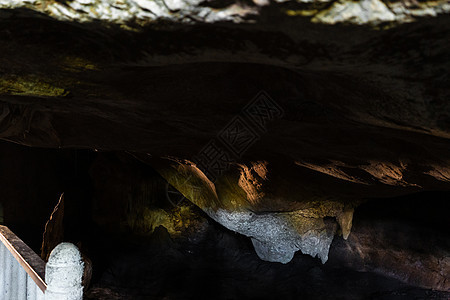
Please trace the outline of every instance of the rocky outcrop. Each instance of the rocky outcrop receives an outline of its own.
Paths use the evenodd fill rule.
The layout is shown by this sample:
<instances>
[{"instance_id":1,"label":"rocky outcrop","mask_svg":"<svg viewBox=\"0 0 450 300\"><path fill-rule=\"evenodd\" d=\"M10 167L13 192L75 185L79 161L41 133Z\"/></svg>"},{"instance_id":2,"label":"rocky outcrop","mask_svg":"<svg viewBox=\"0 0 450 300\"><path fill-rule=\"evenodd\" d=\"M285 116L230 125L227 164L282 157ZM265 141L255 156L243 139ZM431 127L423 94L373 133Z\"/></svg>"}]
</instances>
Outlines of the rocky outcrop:
<instances>
[{"instance_id":1,"label":"rocky outcrop","mask_svg":"<svg viewBox=\"0 0 450 300\"><path fill-rule=\"evenodd\" d=\"M90 149L97 151L127 152L154 169L189 200L226 228L250 237L258 255L265 260L287 263L298 250L327 261L329 247L337 233L351 240L352 214L362 199L390 197L426 190L450 190L450 123L449 54L448 39L450 35L447 2L322 1L230 3L138 0L109 3L102 1L0 1L0 96L0 139L33 147ZM135 224L139 230L152 232L158 225L173 223L169 215L144 203L131 213L128 226L136 215L149 221ZM136 200L145 202L142 190ZM144 181L134 188L148 187Z\"/></svg>"},{"instance_id":2,"label":"rocky outcrop","mask_svg":"<svg viewBox=\"0 0 450 300\"><path fill-rule=\"evenodd\" d=\"M130 29L135 25L141 26L163 21L181 22L186 24L202 22L207 23L230 21L237 23L253 21L255 17L268 8L281 13L289 17L302 17L317 23L333 24L342 22L354 24L366 24L377 25L381 23L399 23L412 22L418 17L432 17L450 12L450 7L447 1L443 0L435 1L386 1L376 0L342 1L328 0L316 1L302 0L298 1L280 0L273 1L261 0L254 0L250 2L185 0L116 0L112 1L100 0L85 0L63 1L37 0L22 1L18 0L10 1L2 0L0 4L0 8L15 8L24 7L39 11L63 21L89 22L98 21L121 25L125 28Z\"/></svg>"},{"instance_id":3,"label":"rocky outcrop","mask_svg":"<svg viewBox=\"0 0 450 300\"><path fill-rule=\"evenodd\" d=\"M303 253L311 255L313 257L318 256L324 264L328 259L328 251L336 231L336 227L330 224L324 224L321 218L306 218L301 215L301 212L285 213L273 213L259 214L242 212L226 211L220 209L216 212L209 212L209 215L215 220L227 228L244 235L251 237L252 242L256 252L260 258L266 261L286 263L290 262L294 256L295 252L299 250Z\"/></svg>"},{"instance_id":4,"label":"rocky outcrop","mask_svg":"<svg viewBox=\"0 0 450 300\"><path fill-rule=\"evenodd\" d=\"M64 194L62 194L59 199L54 209L45 225L42 241L41 252L41 257L43 261L47 262L51 252L57 245L64 241L64 228L63 224L64 216Z\"/></svg>"},{"instance_id":5,"label":"rocky outcrop","mask_svg":"<svg viewBox=\"0 0 450 300\"><path fill-rule=\"evenodd\" d=\"M336 238L330 250L330 264L334 266L346 266L361 272L373 272L391 277L416 286L450 292L450 284L447 277L450 271L450 262L448 222L445 217L444 213L448 196L443 193L424 193L413 196L396 199L369 201L357 209L354 218L352 233L346 241Z\"/></svg>"},{"instance_id":6,"label":"rocky outcrop","mask_svg":"<svg viewBox=\"0 0 450 300\"><path fill-rule=\"evenodd\" d=\"M432 230L426 230L397 222L387 222L383 224L381 222L377 224L365 224L354 229L348 240L344 242L340 241L336 243L330 253L341 265L345 265L362 272L375 272L395 278L413 285L450 292L450 284L447 277L450 271L450 252ZM411 233L413 227L414 235L423 237L428 235L429 245L417 239L414 245L407 244L415 238L404 238Z\"/></svg>"},{"instance_id":7,"label":"rocky outcrop","mask_svg":"<svg viewBox=\"0 0 450 300\"><path fill-rule=\"evenodd\" d=\"M329 184L330 190L323 190L321 184L315 180L303 181L302 186L297 189L293 187L288 191L275 193L272 189L273 185L278 188L282 185L281 181L270 165L264 164L264 176L260 177L255 171L250 182L244 182L243 176L249 179L248 168L241 166L235 168L241 172L235 173L233 169L215 182L210 181L196 166L185 161L163 160L157 160L144 156L137 156L143 161L153 167L188 199L202 209L212 218L227 228L251 238L255 249L259 257L263 260L286 263L292 259L296 251L319 257L324 264L327 260L329 248L338 229L340 234L346 239L351 235L352 220L354 209L359 203L358 198L343 194L343 188L332 190ZM407 190L411 187L407 184L394 185L400 194L403 189ZM261 176L261 164L254 164L252 170L259 170ZM367 191L367 196L375 194L368 186ZM270 183L266 181L262 177L271 179ZM318 174L310 174L310 179ZM276 202L272 197L279 197ZM283 177L283 181L290 180ZM395 188L390 190L395 193Z\"/></svg>"}]
</instances>

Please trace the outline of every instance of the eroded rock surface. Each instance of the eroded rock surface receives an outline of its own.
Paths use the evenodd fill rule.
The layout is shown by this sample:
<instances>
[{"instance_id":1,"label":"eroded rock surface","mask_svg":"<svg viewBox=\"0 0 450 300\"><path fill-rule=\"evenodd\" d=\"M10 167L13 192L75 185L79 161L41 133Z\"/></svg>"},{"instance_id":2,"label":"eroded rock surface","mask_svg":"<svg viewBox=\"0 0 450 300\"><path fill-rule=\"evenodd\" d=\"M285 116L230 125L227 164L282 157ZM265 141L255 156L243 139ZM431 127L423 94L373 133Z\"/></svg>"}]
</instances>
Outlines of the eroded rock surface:
<instances>
[{"instance_id":1,"label":"eroded rock surface","mask_svg":"<svg viewBox=\"0 0 450 300\"><path fill-rule=\"evenodd\" d=\"M450 268L449 233L448 228L449 222L444 215L448 200L445 193L424 193L402 198L370 201L360 206L355 213L354 222L354 227L347 241L337 238L330 251L330 263L336 267L337 263L362 272L373 272L384 274L397 279L417 286L450 292L450 283L448 279Z\"/></svg>"},{"instance_id":2,"label":"eroded rock surface","mask_svg":"<svg viewBox=\"0 0 450 300\"><path fill-rule=\"evenodd\" d=\"M266 261L286 263L290 262L294 256L295 252L299 250L303 253L319 257L324 264L328 258L328 251L334 236L336 229L333 225L325 225L321 219L309 219L298 215L298 213L275 213L257 214L249 212L228 212L220 209L215 212L210 211L209 214L212 218L227 228L244 235L251 237L254 248L259 257ZM297 228L300 225L308 230L303 232Z\"/></svg>"},{"instance_id":3,"label":"eroded rock surface","mask_svg":"<svg viewBox=\"0 0 450 300\"><path fill-rule=\"evenodd\" d=\"M262 0L254 0L250 2L227 1L177 0L116 0L112 1L100 0L80 0L62 1L40 0L1 0L0 8L16 8L23 7L33 9L64 21L88 22L99 21L115 24L120 24L125 28L130 29L129 25L143 25L160 21L172 21L186 23L210 23L228 21L237 23L254 21L254 17L259 15L262 9L268 7L290 17L302 17L318 23L333 24L337 23L366 24L376 25L388 22L402 23L414 21L418 17L432 17L450 12L450 5L447 0L429 1L392 1L370 0L349 1L321 0L301 0L297 1L281 0L272 1Z\"/></svg>"},{"instance_id":4,"label":"eroded rock surface","mask_svg":"<svg viewBox=\"0 0 450 300\"><path fill-rule=\"evenodd\" d=\"M336 233L351 240L352 214L362 199L390 197L426 190L450 190L450 143L449 32L448 3L442 1L426 2L387 2L375 0L323 2L232 3L149 1L99 1L1 1L0 21L0 139L33 147L91 149L98 151L128 152L156 170L189 200L224 226L251 238L259 256L266 260L287 263L297 250L327 260L328 250ZM264 126L249 127L243 141L251 140L251 145L228 160L214 179L207 174L217 167L218 159L205 168L194 160L212 142L220 142L232 122L251 123L244 110L262 89L276 104L280 113ZM143 214L159 225L172 222L164 211L151 209ZM221 143L221 150L230 154L232 146Z\"/></svg>"}]
</instances>

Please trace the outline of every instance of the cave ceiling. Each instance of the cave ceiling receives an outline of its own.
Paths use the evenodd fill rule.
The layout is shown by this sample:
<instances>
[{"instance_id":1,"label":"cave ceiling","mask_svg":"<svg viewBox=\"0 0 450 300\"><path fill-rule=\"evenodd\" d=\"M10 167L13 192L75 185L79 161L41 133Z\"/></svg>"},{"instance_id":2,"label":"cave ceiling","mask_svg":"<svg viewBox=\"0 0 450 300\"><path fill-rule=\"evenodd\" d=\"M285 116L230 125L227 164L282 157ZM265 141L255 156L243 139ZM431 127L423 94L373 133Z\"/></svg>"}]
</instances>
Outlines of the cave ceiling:
<instances>
[{"instance_id":1,"label":"cave ceiling","mask_svg":"<svg viewBox=\"0 0 450 300\"><path fill-rule=\"evenodd\" d=\"M324 223L324 217L334 217L345 238L349 234L353 210L362 199L400 195L426 190L450 190L450 20L448 16L450 5L447 1L253 1L89 1L0 1L0 139L32 147L92 149L98 151L125 151L154 168L177 189L221 224L251 237L260 258L286 263L297 249L326 261L328 248L337 226ZM213 144L227 160L226 167L217 171L217 161L209 164L201 159ZM282 250L273 248L272 238L259 224L271 224ZM276 235L287 224L294 234Z\"/></svg>"}]
</instances>

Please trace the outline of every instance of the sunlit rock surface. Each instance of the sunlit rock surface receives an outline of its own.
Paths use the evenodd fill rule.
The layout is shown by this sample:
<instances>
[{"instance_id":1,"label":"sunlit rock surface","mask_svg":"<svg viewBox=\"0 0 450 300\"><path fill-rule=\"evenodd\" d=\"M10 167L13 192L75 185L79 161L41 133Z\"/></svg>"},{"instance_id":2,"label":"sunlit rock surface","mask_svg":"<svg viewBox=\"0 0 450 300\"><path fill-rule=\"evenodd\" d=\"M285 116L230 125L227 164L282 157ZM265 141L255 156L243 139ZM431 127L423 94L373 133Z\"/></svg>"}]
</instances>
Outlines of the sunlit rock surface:
<instances>
[{"instance_id":1,"label":"sunlit rock surface","mask_svg":"<svg viewBox=\"0 0 450 300\"><path fill-rule=\"evenodd\" d=\"M251 7L246 5L237 3L233 4L229 4L222 7L208 7L207 2L204 6L204 1L194 0L190 1L176 0L159 1L149 0L116 0L112 1L100 0L60 1L33 0L29 1L16 0L12 1L6 0L0 1L0 8L11 8L24 7L39 11L61 20L81 22L101 21L114 24L120 24L127 28L125 24L145 24L151 22L168 20L169 21L179 21L184 23L230 21L238 22L243 21L243 17L249 15L256 14L258 10L256 6Z\"/></svg>"},{"instance_id":2,"label":"sunlit rock surface","mask_svg":"<svg viewBox=\"0 0 450 300\"><path fill-rule=\"evenodd\" d=\"M414 21L416 17L431 17L450 12L450 5L447 0L429 1L394 1L368 0L350 1L318 0L306 0L294 1L278 0L273 2L262 0L254 0L250 2L217 1L217 2L197 0L85 0L55 1L45 0L0 0L0 8L9 8L26 7L47 14L60 20L82 22L100 21L115 24L121 24L125 28L130 28L129 25L142 25L158 21L171 21L187 23L194 23L203 22L208 23L230 21L237 23L254 21L254 17L259 15L264 8L270 5L276 10L290 17L295 17L299 16L308 18L313 22L329 24L341 23L364 24L377 25L384 22L404 23Z\"/></svg>"},{"instance_id":3,"label":"sunlit rock surface","mask_svg":"<svg viewBox=\"0 0 450 300\"><path fill-rule=\"evenodd\" d=\"M358 1L334 1L330 7L319 12L313 17L312 21L330 24L345 22L357 24L379 24L385 22L412 22L415 17L422 17L426 16L433 17L440 13L448 13L450 9L448 1L394 1L368 0L362 0Z\"/></svg>"}]
</instances>

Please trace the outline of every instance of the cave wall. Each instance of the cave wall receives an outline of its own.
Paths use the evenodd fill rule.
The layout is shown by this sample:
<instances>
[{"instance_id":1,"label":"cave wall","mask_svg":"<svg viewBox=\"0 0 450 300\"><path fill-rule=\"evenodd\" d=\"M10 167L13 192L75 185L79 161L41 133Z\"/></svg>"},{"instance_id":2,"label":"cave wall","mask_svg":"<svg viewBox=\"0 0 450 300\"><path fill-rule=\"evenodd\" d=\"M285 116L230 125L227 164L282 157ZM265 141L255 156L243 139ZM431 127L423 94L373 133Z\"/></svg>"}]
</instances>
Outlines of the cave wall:
<instances>
[{"instance_id":1,"label":"cave wall","mask_svg":"<svg viewBox=\"0 0 450 300\"><path fill-rule=\"evenodd\" d=\"M386 267L386 261L395 264L395 251L373 251L368 245L384 248L395 238L388 236L388 242L372 242L370 235L383 238L390 225L372 234L378 224L363 225L352 235L353 214L364 201L431 191L448 191L450 187L450 146L449 31L448 4L443 1L374 1L276 2L255 1L246 3L126 1L120 5L105 6L103 1L37 1L0 2L0 139L32 148L3 143L1 159L5 198L18 200L3 202L5 223L18 228L32 223L36 231L41 230L60 194L65 193L68 206L65 218L67 238L77 242L88 232L131 233L146 237L163 224L169 235L179 235L190 228L205 228L212 219L229 230L245 235L263 260L288 263L302 252L326 262L335 239L340 243L342 263L360 270L378 270L385 275L428 288L449 289L441 275L446 272L445 245L419 251L431 251L429 256L399 253L399 260L417 260L427 271L436 266L440 271L431 274L432 280L420 282L419 268L399 266L401 274ZM265 95L265 99L278 109L275 118L265 107L257 106L257 116L264 118L263 126L253 119L258 95ZM222 161L205 162L197 159L214 143L220 147ZM180 193L183 204L162 202L168 185ZM229 141L239 139L250 145L241 152ZM245 124L246 134L235 137L236 126ZM355 250L364 249L362 261ZM86 244L96 244L91 237Z\"/></svg>"}]
</instances>

